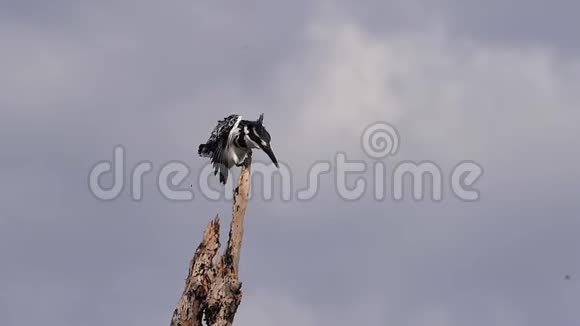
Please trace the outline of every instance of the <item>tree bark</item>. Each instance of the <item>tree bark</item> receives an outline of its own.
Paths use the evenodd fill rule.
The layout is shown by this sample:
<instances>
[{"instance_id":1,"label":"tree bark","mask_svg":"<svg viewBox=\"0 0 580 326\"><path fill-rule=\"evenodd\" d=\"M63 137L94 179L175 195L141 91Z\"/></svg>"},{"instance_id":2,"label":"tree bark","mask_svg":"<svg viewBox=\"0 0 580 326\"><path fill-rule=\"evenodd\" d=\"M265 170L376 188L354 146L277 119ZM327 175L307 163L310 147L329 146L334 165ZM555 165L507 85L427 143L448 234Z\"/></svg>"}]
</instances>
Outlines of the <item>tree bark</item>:
<instances>
[{"instance_id":1,"label":"tree bark","mask_svg":"<svg viewBox=\"0 0 580 326\"><path fill-rule=\"evenodd\" d=\"M220 247L219 235L220 231L220 220L218 215L207 225L202 239L190 263L183 293L174 311L170 326L202 326L204 319L207 326L231 326L242 298L241 285L239 279L239 266L244 227L243 226L250 186L250 177L251 155L242 168L237 187L234 191L234 199L232 217L227 247L223 255L217 254Z\"/></svg>"}]
</instances>

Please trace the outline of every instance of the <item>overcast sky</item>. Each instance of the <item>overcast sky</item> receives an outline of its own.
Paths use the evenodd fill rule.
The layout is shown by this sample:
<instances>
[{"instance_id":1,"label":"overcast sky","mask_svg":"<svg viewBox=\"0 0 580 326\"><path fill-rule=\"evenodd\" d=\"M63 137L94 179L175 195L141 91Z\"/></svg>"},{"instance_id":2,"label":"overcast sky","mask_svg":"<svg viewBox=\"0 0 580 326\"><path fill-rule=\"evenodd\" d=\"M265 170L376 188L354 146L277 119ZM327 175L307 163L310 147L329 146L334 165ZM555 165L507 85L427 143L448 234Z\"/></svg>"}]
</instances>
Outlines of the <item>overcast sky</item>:
<instances>
[{"instance_id":1,"label":"overcast sky","mask_svg":"<svg viewBox=\"0 0 580 326\"><path fill-rule=\"evenodd\" d=\"M320 177L319 193L311 201L282 200L277 189L273 201L254 197L247 211L241 266L244 296L235 325L261 326L272 325L525 326L576 325L580 319L580 221L579 192L580 50L579 2L527 0L343 1L219 1L165 0L76 1L0 0L0 162L0 325L167 325L181 292L190 259L205 226L217 212L229 224L231 208L227 200L209 201L199 192L197 176L206 163L194 153L218 120L234 112L253 120L263 111L277 158L291 170L294 190L305 187L310 165L320 161L330 161L333 172ZM376 162L360 148L364 127L381 120L396 126L401 139L398 153L382 161L390 172L401 161L438 163L444 175L443 201L413 201L409 192L403 201L375 200L370 190L360 200L344 201L335 190L334 159L337 152L371 165ZM126 148L125 188L117 200L101 202L88 191L88 172L98 161L111 160L116 144ZM166 200L156 187L156 177L164 164L175 160L187 164L193 173L178 188L194 190L195 199L184 203ZM484 174L475 185L482 197L476 202L462 202L449 191L449 176L454 166L467 159L483 166ZM153 171L145 176L142 201L131 200L130 174L133 166L144 159L153 163ZM255 153L255 162L268 162L265 153ZM373 185L371 169L362 175Z\"/></svg>"}]
</instances>

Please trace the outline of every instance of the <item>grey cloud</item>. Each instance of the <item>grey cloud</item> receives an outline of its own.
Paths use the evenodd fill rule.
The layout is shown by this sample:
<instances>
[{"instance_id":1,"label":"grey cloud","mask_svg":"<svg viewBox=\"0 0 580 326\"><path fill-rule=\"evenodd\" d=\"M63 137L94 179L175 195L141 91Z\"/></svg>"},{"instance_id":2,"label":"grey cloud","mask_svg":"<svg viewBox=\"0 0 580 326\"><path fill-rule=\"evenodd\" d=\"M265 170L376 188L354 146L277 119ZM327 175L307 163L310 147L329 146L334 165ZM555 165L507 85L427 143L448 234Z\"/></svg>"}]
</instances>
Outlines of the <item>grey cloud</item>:
<instances>
[{"instance_id":1,"label":"grey cloud","mask_svg":"<svg viewBox=\"0 0 580 326\"><path fill-rule=\"evenodd\" d=\"M194 147L207 136L213 122L233 110L251 117L264 110L279 155L302 181L311 161L331 158L338 149L357 159L370 160L358 149L362 128L379 118L393 122L402 133L401 153L393 160L435 160L447 168L465 158L481 161L486 169L480 202L469 204L450 198L441 204L363 200L349 203L337 199L330 176L322 179L321 195L309 203L253 202L248 213L242 272L245 295L239 314L240 325L268 325L275 321L313 325L325 323L330 311L338 316L332 324L485 325L529 325L566 324L576 320L577 283L563 281L563 275L579 273L580 267L575 261L578 223L576 198L578 157L573 150L576 114L569 109L578 101L571 85L579 78L571 63L521 50L521 44L537 37L540 47L553 45L546 37L522 29L501 40L494 26L478 26L477 19L456 20L468 10L470 15L480 10L452 5L423 9L413 3L387 5L390 19L382 19L383 5L328 7L304 4L279 6L263 2L224 5L173 1L164 3L127 1L108 6L89 3L77 16L83 19L68 20L71 2L58 2L42 14L24 6L3 11L2 32L11 48L3 54L0 65L10 73L2 77L2 124L2 216L0 220L0 325L60 325L159 324L167 321L183 284L187 263L206 223L219 211L227 224L231 207L222 202L170 203L154 191L154 180L148 177L143 202L132 202L126 190L115 202L97 202L87 191L86 178L91 165L111 156L114 144L126 145L129 166L141 160L152 160L156 170L165 162L177 159L188 163L195 172L204 163L195 156ZM445 33L424 31L432 11L456 32L469 22L471 49ZM31 296L43 304L38 314L27 313ZM563 35L562 46L576 46ZM487 32L493 42L481 42Z\"/></svg>"},{"instance_id":2,"label":"grey cloud","mask_svg":"<svg viewBox=\"0 0 580 326\"><path fill-rule=\"evenodd\" d=\"M579 44L575 35L578 25L575 15L579 8L578 2L563 0L548 2L540 0L506 2L502 1L456 0L441 0L431 1L415 0L402 2L394 1L368 1L363 4L355 1L344 1L340 11L353 18L371 33L383 35L398 31L423 29L435 25L440 25L453 35L467 41L472 40L510 47L518 46L525 48L532 46L548 46L567 56L577 56Z\"/></svg>"},{"instance_id":3,"label":"grey cloud","mask_svg":"<svg viewBox=\"0 0 580 326\"><path fill-rule=\"evenodd\" d=\"M529 1L504 2L500 1L452 1L447 1L448 17L452 28L456 33L468 37L477 37L487 41L496 42L510 46L518 44L523 46L530 45L550 46L565 52L577 53L580 44L574 34L578 24L574 14L580 9L578 2L562 0L562 1L547 2L539 0Z\"/></svg>"}]
</instances>

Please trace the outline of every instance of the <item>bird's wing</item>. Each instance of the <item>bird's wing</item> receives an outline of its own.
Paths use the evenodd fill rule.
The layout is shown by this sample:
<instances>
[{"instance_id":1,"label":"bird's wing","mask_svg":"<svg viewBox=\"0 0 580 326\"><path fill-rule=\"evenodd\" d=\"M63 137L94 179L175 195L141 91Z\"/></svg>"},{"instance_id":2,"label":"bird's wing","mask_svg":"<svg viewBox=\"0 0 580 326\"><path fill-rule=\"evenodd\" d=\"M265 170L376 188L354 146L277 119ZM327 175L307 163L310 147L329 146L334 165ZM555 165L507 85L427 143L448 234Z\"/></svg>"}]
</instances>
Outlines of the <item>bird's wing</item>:
<instances>
[{"instance_id":1,"label":"bird's wing","mask_svg":"<svg viewBox=\"0 0 580 326\"><path fill-rule=\"evenodd\" d=\"M200 146L200 155L210 157L212 163L214 168L214 175L220 172L220 182L225 184L228 174L228 169L226 159L226 155L230 141L231 132L241 120L241 116L236 114L232 114L222 120L219 120L218 123L211 133L209 138L206 144Z\"/></svg>"},{"instance_id":2,"label":"bird's wing","mask_svg":"<svg viewBox=\"0 0 580 326\"><path fill-rule=\"evenodd\" d=\"M231 130L235 125L239 118L239 115L233 114L221 120L218 120L217 124L212 131L206 143L199 146L198 153L200 156L214 158L216 151L224 144L220 141L225 138L226 139L228 138Z\"/></svg>"},{"instance_id":3,"label":"bird's wing","mask_svg":"<svg viewBox=\"0 0 580 326\"><path fill-rule=\"evenodd\" d=\"M223 138L220 140L217 148L211 159L214 169L214 175L217 175L219 172L219 179L221 183L225 184L228 177L228 169L225 158L225 154L228 150L227 148L228 144L227 139Z\"/></svg>"},{"instance_id":4,"label":"bird's wing","mask_svg":"<svg viewBox=\"0 0 580 326\"><path fill-rule=\"evenodd\" d=\"M222 120L219 120L218 123L212 132L210 136L209 141L215 141L221 138L227 138L230 132L237 122L240 116L236 114L232 114Z\"/></svg>"},{"instance_id":5,"label":"bird's wing","mask_svg":"<svg viewBox=\"0 0 580 326\"><path fill-rule=\"evenodd\" d=\"M215 150L211 158L211 162L215 165L213 166L217 168L218 165L225 165L225 156L224 158L227 148L227 138L219 138L217 142L217 145Z\"/></svg>"},{"instance_id":6,"label":"bird's wing","mask_svg":"<svg viewBox=\"0 0 580 326\"><path fill-rule=\"evenodd\" d=\"M241 115L233 114L222 120L218 121L218 124L210 136L210 140L213 140L216 144L216 149L213 156L213 162L225 164L225 155L227 152L227 148L230 143L232 131L234 129L241 119Z\"/></svg>"}]
</instances>

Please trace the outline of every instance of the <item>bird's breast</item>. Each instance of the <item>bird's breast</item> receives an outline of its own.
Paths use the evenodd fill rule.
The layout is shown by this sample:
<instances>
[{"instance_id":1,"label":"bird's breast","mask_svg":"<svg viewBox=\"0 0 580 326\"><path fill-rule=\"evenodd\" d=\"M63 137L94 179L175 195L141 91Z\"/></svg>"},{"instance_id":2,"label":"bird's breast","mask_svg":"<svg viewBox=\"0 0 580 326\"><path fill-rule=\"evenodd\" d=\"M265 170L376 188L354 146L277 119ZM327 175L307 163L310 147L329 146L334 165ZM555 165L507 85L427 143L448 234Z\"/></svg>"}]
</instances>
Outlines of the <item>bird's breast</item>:
<instances>
[{"instance_id":1,"label":"bird's breast","mask_svg":"<svg viewBox=\"0 0 580 326\"><path fill-rule=\"evenodd\" d=\"M236 146L229 146L228 151L228 156L227 154L228 159L227 161L228 167L230 167L242 163L246 158L251 149L247 148L243 148Z\"/></svg>"}]
</instances>

